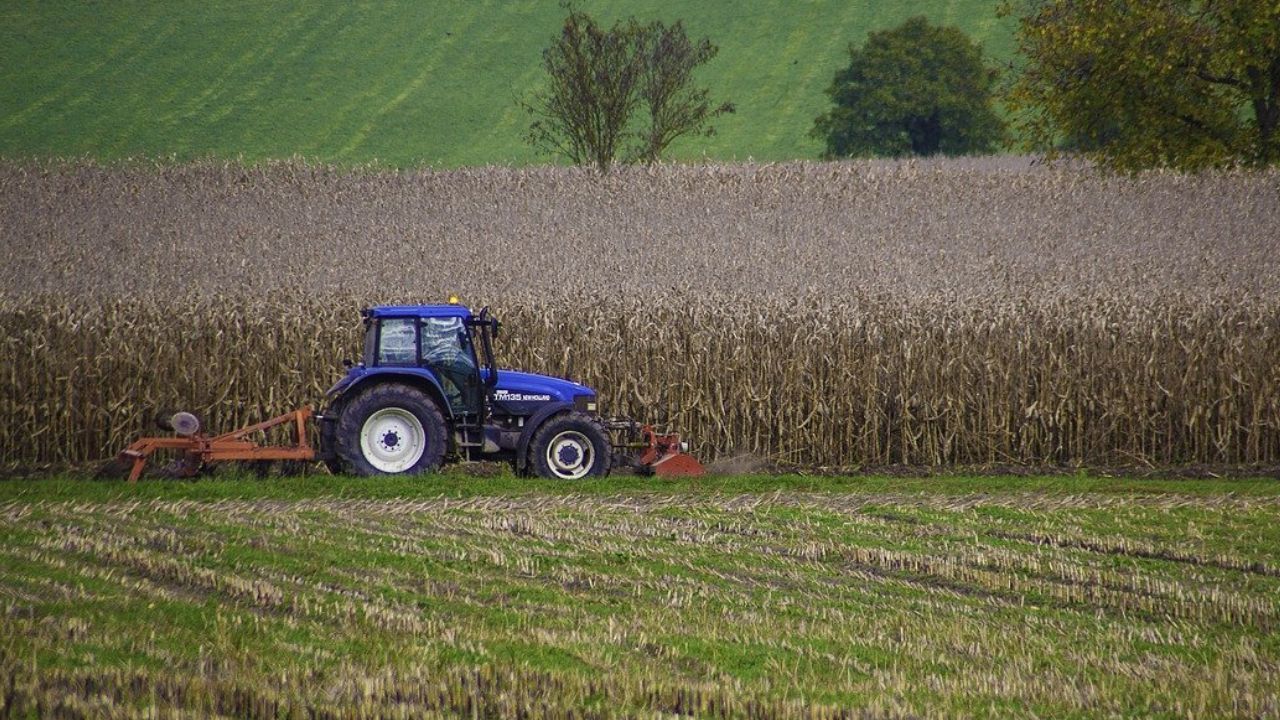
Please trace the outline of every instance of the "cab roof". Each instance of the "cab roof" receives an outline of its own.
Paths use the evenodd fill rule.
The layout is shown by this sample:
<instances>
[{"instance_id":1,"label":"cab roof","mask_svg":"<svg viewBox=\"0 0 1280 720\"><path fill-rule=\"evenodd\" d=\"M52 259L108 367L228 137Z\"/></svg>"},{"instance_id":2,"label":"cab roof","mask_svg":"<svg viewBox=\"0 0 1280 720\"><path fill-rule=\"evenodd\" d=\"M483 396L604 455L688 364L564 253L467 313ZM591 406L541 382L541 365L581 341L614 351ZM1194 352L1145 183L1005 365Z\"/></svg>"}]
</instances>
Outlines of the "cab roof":
<instances>
[{"instance_id":1,"label":"cab roof","mask_svg":"<svg viewBox=\"0 0 1280 720\"><path fill-rule=\"evenodd\" d=\"M457 317L465 319L472 317L472 313L466 306L459 304L430 304L426 305L397 305L377 306L365 309L362 313L365 317L376 318L399 317Z\"/></svg>"}]
</instances>

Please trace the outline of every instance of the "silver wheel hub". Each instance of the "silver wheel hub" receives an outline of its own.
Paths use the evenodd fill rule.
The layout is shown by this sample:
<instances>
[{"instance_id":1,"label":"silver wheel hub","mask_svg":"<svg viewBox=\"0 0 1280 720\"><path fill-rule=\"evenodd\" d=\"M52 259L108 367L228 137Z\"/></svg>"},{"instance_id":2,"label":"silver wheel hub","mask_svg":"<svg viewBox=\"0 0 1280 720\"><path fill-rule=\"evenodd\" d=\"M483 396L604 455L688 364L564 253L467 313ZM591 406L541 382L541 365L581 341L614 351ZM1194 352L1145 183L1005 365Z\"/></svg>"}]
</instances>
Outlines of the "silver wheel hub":
<instances>
[{"instance_id":1,"label":"silver wheel hub","mask_svg":"<svg viewBox=\"0 0 1280 720\"><path fill-rule=\"evenodd\" d=\"M579 431L565 431L556 435L547 446L546 455L547 465L555 476L564 479L577 479L585 476L595 465L595 450L589 438Z\"/></svg>"},{"instance_id":2,"label":"silver wheel hub","mask_svg":"<svg viewBox=\"0 0 1280 720\"><path fill-rule=\"evenodd\" d=\"M379 410L371 414L363 425L360 434L361 451L366 461L377 470L384 473L397 473L407 471L416 465L425 452L427 440L423 425L414 414L402 408L391 407Z\"/></svg>"}]
</instances>

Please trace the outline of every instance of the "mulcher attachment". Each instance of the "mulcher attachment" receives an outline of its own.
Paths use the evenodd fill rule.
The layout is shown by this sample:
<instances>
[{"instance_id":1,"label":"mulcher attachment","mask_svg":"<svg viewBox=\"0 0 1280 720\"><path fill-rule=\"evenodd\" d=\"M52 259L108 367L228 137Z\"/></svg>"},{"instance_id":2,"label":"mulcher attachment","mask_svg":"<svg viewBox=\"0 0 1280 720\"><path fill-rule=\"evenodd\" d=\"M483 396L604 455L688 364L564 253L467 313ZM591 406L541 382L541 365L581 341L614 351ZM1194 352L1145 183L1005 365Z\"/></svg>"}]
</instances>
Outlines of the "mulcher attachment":
<instances>
[{"instance_id":1,"label":"mulcher attachment","mask_svg":"<svg viewBox=\"0 0 1280 720\"><path fill-rule=\"evenodd\" d=\"M639 473L667 477L690 477L706 475L706 470L699 461L687 452L687 444L682 442L678 433L659 434L651 425L638 425L631 421L609 421L610 429L639 435L639 442L626 442L614 445L621 453L618 464L629 465Z\"/></svg>"},{"instance_id":2,"label":"mulcher attachment","mask_svg":"<svg viewBox=\"0 0 1280 720\"><path fill-rule=\"evenodd\" d=\"M168 471L177 477L192 477L216 461L312 461L316 455L308 440L307 424L313 414L311 407L305 407L250 426L213 437L202 434L199 420L191 413L179 412L159 420L160 425L177 433L178 437L143 437L121 452L109 467L127 468L129 482L134 483L140 477L150 458L157 451L174 451L181 454L180 458L168 466ZM288 424L294 425L294 444L290 446L261 445L245 438L252 434Z\"/></svg>"}]
</instances>

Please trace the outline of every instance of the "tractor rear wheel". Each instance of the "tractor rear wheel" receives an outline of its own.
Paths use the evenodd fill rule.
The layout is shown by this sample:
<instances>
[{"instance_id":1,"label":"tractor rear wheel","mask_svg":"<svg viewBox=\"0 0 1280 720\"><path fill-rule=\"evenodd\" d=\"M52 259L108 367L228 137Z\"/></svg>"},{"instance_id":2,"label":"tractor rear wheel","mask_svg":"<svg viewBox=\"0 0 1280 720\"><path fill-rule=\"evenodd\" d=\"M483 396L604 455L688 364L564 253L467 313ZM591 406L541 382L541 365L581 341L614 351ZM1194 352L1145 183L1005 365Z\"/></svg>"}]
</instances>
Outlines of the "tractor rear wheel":
<instances>
[{"instance_id":1,"label":"tractor rear wheel","mask_svg":"<svg viewBox=\"0 0 1280 720\"><path fill-rule=\"evenodd\" d=\"M612 447L607 433L591 416L573 412L551 417L534 434L529 445L528 465L538 476L554 479L575 480L593 476L603 476L608 474L612 458Z\"/></svg>"},{"instance_id":2,"label":"tractor rear wheel","mask_svg":"<svg viewBox=\"0 0 1280 720\"><path fill-rule=\"evenodd\" d=\"M364 476L391 474L417 474L436 469L441 463L447 446L447 425L437 404L416 388L398 383L384 383L372 387L345 404L336 428L336 450L346 467L354 474Z\"/></svg>"}]
</instances>

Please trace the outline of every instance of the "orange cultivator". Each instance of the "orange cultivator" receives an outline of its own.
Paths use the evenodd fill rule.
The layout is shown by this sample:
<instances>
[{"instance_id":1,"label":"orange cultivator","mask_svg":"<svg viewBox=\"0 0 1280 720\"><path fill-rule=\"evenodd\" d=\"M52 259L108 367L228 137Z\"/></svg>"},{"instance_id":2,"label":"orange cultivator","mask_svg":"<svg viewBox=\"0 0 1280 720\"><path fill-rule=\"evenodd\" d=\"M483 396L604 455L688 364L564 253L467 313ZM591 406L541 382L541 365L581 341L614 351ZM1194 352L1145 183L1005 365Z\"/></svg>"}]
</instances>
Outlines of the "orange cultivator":
<instances>
[{"instance_id":1,"label":"orange cultivator","mask_svg":"<svg viewBox=\"0 0 1280 720\"><path fill-rule=\"evenodd\" d=\"M119 454L116 461L117 467L129 467L128 481L133 484L141 475L152 455L160 450L180 452L183 456L169 468L173 473L182 477L194 476L211 463L223 461L312 461L317 455L308 440L307 425L313 414L312 409L308 406L244 428L212 437L200 433L200 421L191 413L181 412L172 415L163 426L176 432L178 437L145 437L137 440ZM261 445L245 438L249 435L289 424L294 425L294 444L290 446Z\"/></svg>"},{"instance_id":2,"label":"orange cultivator","mask_svg":"<svg viewBox=\"0 0 1280 720\"><path fill-rule=\"evenodd\" d=\"M642 441L640 443L624 446L634 450L638 450L638 454L629 462L640 473L666 477L692 477L705 475L706 471L700 462L687 452L687 444L681 441L678 433L659 434L651 425L643 425L638 428Z\"/></svg>"}]
</instances>

